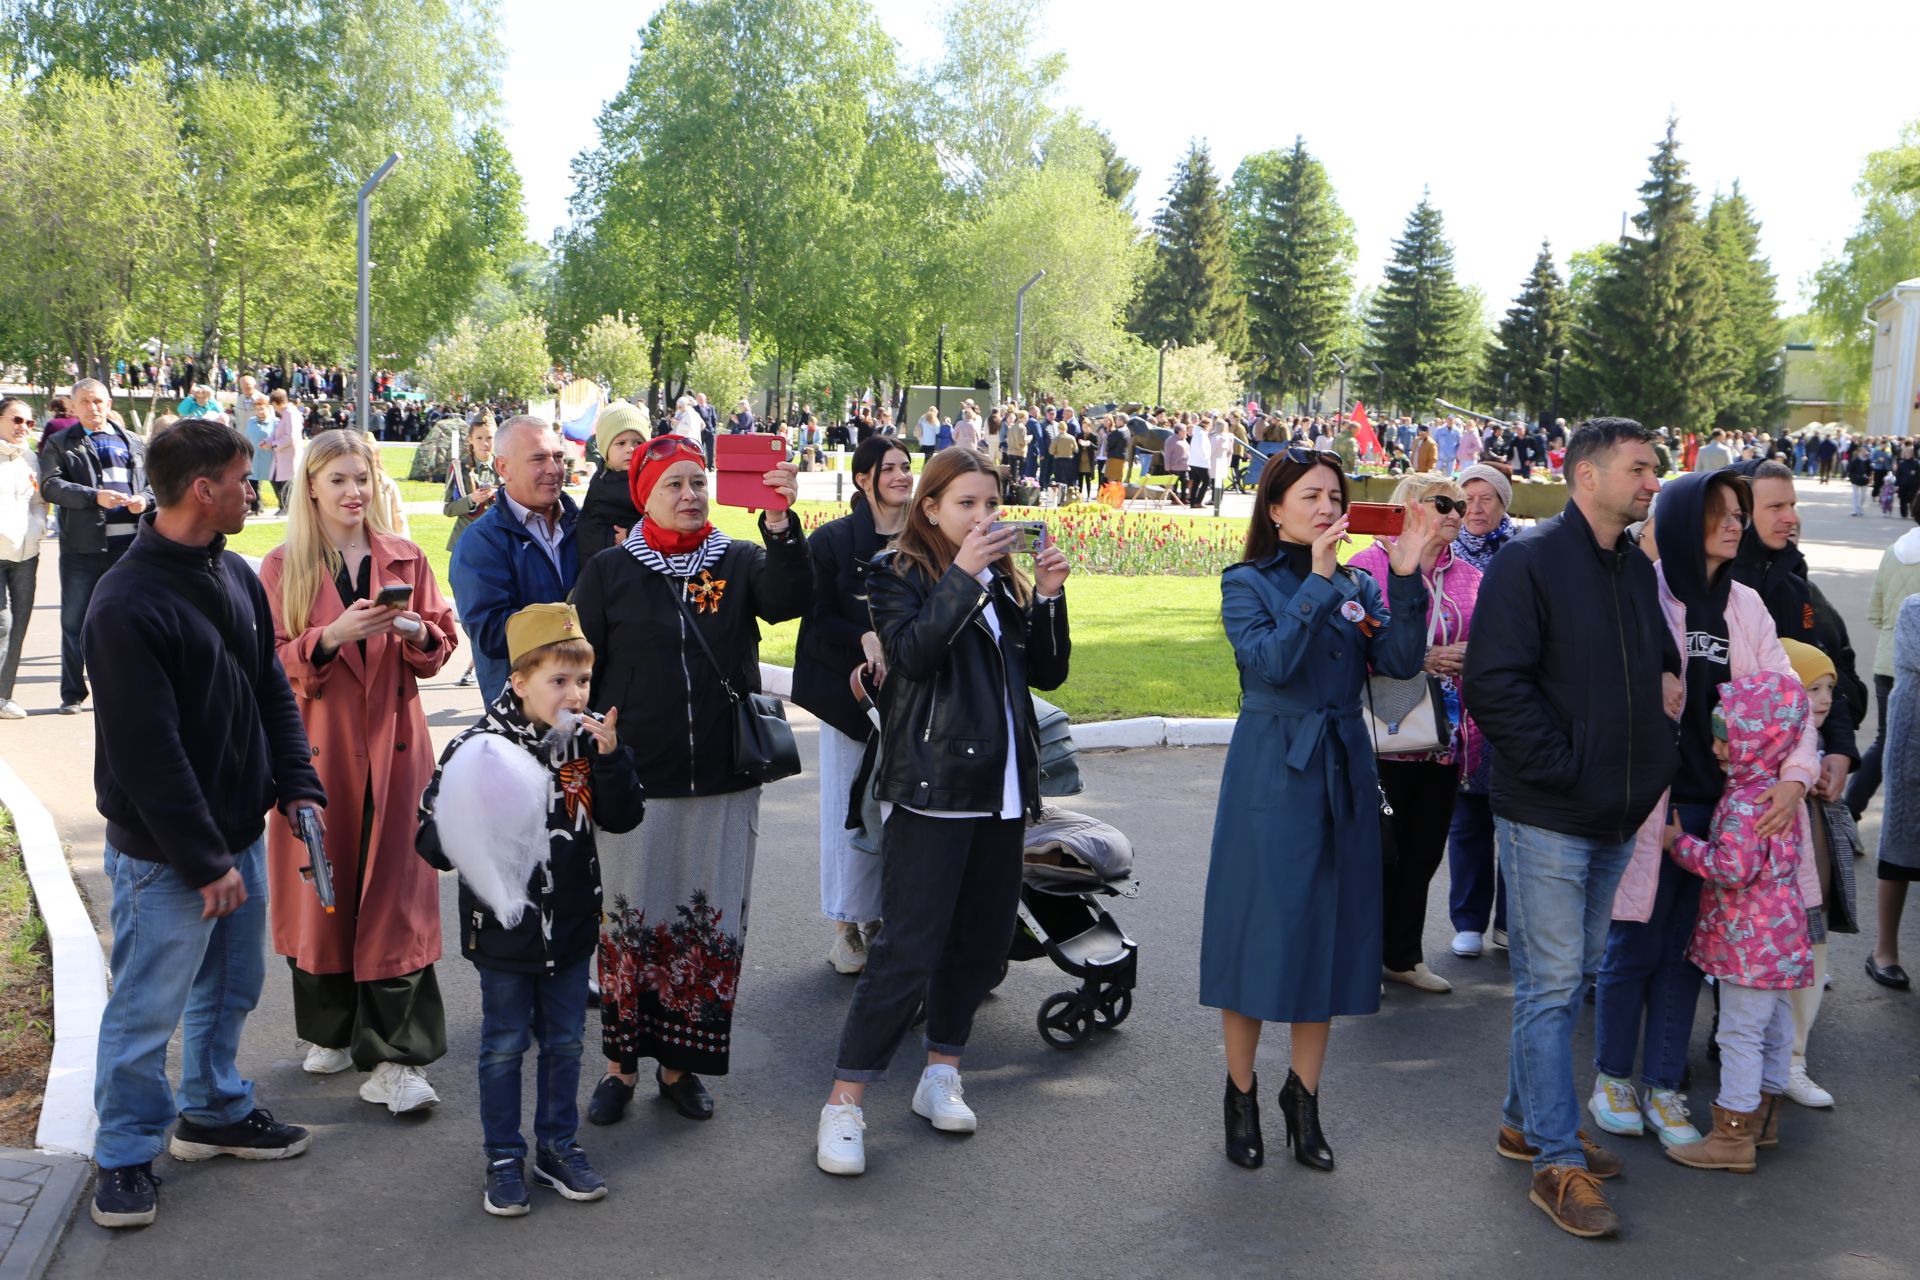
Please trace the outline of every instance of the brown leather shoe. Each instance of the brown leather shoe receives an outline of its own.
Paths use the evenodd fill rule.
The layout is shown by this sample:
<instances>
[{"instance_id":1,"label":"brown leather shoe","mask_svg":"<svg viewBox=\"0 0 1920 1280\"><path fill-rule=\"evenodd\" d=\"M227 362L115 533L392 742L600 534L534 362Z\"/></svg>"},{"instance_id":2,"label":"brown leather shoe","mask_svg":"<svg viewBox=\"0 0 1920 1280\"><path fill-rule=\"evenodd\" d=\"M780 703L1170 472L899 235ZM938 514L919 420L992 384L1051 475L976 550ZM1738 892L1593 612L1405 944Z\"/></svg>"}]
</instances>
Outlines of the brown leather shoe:
<instances>
[{"instance_id":1,"label":"brown leather shoe","mask_svg":"<svg viewBox=\"0 0 1920 1280\"><path fill-rule=\"evenodd\" d=\"M1712 1131L1699 1142L1667 1147L1666 1154L1670 1159L1693 1168L1751 1174L1756 1168L1755 1148L1765 1112L1764 1103L1761 1109L1750 1112L1737 1112L1713 1105L1714 1125Z\"/></svg>"},{"instance_id":2,"label":"brown leather shoe","mask_svg":"<svg viewBox=\"0 0 1920 1280\"><path fill-rule=\"evenodd\" d=\"M1616 1177L1624 1170L1623 1158L1594 1143L1585 1130L1580 1130L1577 1135L1581 1141L1589 1172L1599 1179L1610 1179ZM1502 1125L1496 1143L1496 1152L1505 1158L1530 1162L1538 1156L1538 1150L1527 1144L1521 1131Z\"/></svg>"},{"instance_id":3,"label":"brown leather shoe","mask_svg":"<svg viewBox=\"0 0 1920 1280\"><path fill-rule=\"evenodd\" d=\"M1596 1178L1588 1170L1573 1166L1548 1166L1534 1171L1529 1199L1563 1230L1583 1239L1615 1236L1620 1228L1619 1219L1607 1203Z\"/></svg>"},{"instance_id":4,"label":"brown leather shoe","mask_svg":"<svg viewBox=\"0 0 1920 1280\"><path fill-rule=\"evenodd\" d=\"M1763 1092L1761 1114L1765 1117L1755 1144L1756 1148L1773 1148L1779 1146L1780 1118L1783 1109L1784 1094L1768 1094Z\"/></svg>"}]
</instances>

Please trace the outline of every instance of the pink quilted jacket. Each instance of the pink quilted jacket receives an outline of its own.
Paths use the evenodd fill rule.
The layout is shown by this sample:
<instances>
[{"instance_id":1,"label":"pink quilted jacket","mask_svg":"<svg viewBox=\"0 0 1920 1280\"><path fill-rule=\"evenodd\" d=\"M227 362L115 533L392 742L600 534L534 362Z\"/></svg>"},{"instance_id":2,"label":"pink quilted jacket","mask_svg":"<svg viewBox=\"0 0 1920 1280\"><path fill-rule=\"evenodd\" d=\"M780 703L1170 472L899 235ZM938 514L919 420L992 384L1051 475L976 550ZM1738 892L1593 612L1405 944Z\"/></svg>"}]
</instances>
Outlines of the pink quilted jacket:
<instances>
[{"instance_id":1,"label":"pink quilted jacket","mask_svg":"<svg viewBox=\"0 0 1920 1280\"><path fill-rule=\"evenodd\" d=\"M1451 543L1441 551L1432 573L1424 576L1431 600L1439 603L1430 615L1434 644L1453 644L1468 640L1482 575L1478 568L1457 556ZM1456 740L1457 753L1426 753L1419 755L1383 754L1382 760L1433 760L1450 763L1456 758L1474 758L1479 748L1479 730L1463 713L1460 735ZM1379 538L1352 556L1347 567L1365 570L1381 584L1383 594L1391 570L1388 539Z\"/></svg>"},{"instance_id":2,"label":"pink quilted jacket","mask_svg":"<svg viewBox=\"0 0 1920 1280\"><path fill-rule=\"evenodd\" d=\"M1771 990L1805 988L1813 982L1813 959L1799 877L1803 813L1796 813L1792 827L1780 836L1759 837L1754 831L1764 809L1758 798L1777 781L1781 767L1802 730L1810 724L1809 704L1795 677L1765 671L1720 685L1721 706L1729 730L1728 784L1715 810L1709 840L1681 834L1675 840L1671 855L1679 865L1705 879L1699 915L1687 954L1704 973L1741 986Z\"/></svg>"}]
</instances>

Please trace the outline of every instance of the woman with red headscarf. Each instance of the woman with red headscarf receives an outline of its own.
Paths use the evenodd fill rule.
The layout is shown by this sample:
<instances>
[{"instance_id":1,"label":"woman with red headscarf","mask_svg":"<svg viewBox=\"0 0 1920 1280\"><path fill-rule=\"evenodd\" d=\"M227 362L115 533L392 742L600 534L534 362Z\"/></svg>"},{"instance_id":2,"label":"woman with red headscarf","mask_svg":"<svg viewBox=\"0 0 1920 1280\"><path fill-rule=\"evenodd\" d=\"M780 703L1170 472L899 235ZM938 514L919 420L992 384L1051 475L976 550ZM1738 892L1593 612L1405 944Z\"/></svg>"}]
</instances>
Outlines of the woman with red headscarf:
<instances>
[{"instance_id":1,"label":"woman with red headscarf","mask_svg":"<svg viewBox=\"0 0 1920 1280\"><path fill-rule=\"evenodd\" d=\"M722 680L739 696L760 690L757 619L774 624L801 616L812 597L812 568L799 522L788 509L761 514L762 545L731 539L708 522L708 475L699 445L673 434L656 438L629 465L632 499L642 517L624 540L586 563L573 596L584 635L595 651L591 707L619 707L618 738L632 750L648 803L648 821L629 834L598 833L598 854L612 881L600 950L601 1019L608 1069L588 1105L589 1122L608 1125L622 1117L636 1087L640 1058L653 1058L659 1094L690 1120L710 1118L714 1103L697 1075L726 1075L758 826L760 785L733 770L734 709ZM783 462L765 475L766 485L793 501L796 467Z\"/></svg>"}]
</instances>

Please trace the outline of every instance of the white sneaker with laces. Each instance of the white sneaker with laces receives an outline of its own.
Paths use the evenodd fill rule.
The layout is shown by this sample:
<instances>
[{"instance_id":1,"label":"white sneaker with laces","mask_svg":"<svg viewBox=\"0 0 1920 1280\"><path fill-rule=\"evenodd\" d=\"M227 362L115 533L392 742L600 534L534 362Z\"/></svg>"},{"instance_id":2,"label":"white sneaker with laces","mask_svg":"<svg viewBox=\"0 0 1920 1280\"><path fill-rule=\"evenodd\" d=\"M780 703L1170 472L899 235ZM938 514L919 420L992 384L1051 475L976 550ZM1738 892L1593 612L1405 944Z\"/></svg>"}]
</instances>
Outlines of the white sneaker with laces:
<instances>
[{"instance_id":1,"label":"white sneaker with laces","mask_svg":"<svg viewBox=\"0 0 1920 1280\"><path fill-rule=\"evenodd\" d=\"M1703 1140L1698 1130L1690 1121L1685 1095L1675 1090L1651 1089L1645 1101L1643 1116L1665 1147L1695 1143Z\"/></svg>"},{"instance_id":2,"label":"white sneaker with laces","mask_svg":"<svg viewBox=\"0 0 1920 1280\"><path fill-rule=\"evenodd\" d=\"M26 711L16 702L11 699L0 699L0 719L9 720L19 720L27 717Z\"/></svg>"},{"instance_id":3,"label":"white sneaker with laces","mask_svg":"<svg viewBox=\"0 0 1920 1280\"><path fill-rule=\"evenodd\" d=\"M923 1074L915 1091L911 1107L914 1113L929 1120L934 1128L941 1131L970 1133L977 1130L977 1115L964 1103L962 1082L957 1069L949 1065L941 1064L928 1067Z\"/></svg>"},{"instance_id":4,"label":"white sneaker with laces","mask_svg":"<svg viewBox=\"0 0 1920 1280\"><path fill-rule=\"evenodd\" d=\"M352 1058L346 1050L313 1045L307 1051L302 1065L304 1072L320 1075L336 1074L350 1069L353 1065Z\"/></svg>"},{"instance_id":5,"label":"white sneaker with laces","mask_svg":"<svg viewBox=\"0 0 1920 1280\"><path fill-rule=\"evenodd\" d=\"M1589 1111L1602 1129L1610 1133L1622 1136L1642 1136L1645 1130L1637 1096L1632 1085L1622 1078L1601 1074L1596 1077L1594 1090L1588 1104Z\"/></svg>"},{"instance_id":6,"label":"white sneaker with laces","mask_svg":"<svg viewBox=\"0 0 1920 1280\"><path fill-rule=\"evenodd\" d=\"M366 1082L361 1085L359 1092L362 1100L387 1106L390 1112L397 1115L433 1106L439 1102L438 1096L418 1068L386 1062L377 1065Z\"/></svg>"},{"instance_id":7,"label":"white sneaker with laces","mask_svg":"<svg viewBox=\"0 0 1920 1280\"><path fill-rule=\"evenodd\" d=\"M1450 948L1454 955L1466 958L1476 958L1482 955L1484 947L1483 933L1471 931L1460 931L1455 934Z\"/></svg>"},{"instance_id":8,"label":"white sneaker with laces","mask_svg":"<svg viewBox=\"0 0 1920 1280\"><path fill-rule=\"evenodd\" d=\"M862 1111L858 1105L848 1103L823 1105L817 1130L816 1143L816 1162L819 1168L831 1174L850 1176L863 1174L865 1169L864 1142L864 1121Z\"/></svg>"},{"instance_id":9,"label":"white sneaker with laces","mask_svg":"<svg viewBox=\"0 0 1920 1280\"><path fill-rule=\"evenodd\" d=\"M1812 1108L1830 1108L1836 1103L1833 1095L1811 1080L1804 1064L1796 1063L1790 1067L1789 1080L1785 1095L1800 1105Z\"/></svg>"},{"instance_id":10,"label":"white sneaker with laces","mask_svg":"<svg viewBox=\"0 0 1920 1280\"><path fill-rule=\"evenodd\" d=\"M863 971L867 960L866 940L862 931L856 927L836 927L835 938L827 957L829 964L839 973L845 975L856 975Z\"/></svg>"}]
</instances>

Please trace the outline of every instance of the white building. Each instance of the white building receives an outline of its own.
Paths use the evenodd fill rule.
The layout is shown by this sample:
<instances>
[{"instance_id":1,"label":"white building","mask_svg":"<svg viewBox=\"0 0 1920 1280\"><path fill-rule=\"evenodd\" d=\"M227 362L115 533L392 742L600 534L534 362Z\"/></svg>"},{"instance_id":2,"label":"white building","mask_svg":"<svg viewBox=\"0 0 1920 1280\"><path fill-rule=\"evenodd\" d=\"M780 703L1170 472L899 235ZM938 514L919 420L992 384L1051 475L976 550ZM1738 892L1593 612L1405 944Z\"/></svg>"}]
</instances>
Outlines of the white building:
<instances>
[{"instance_id":1,"label":"white building","mask_svg":"<svg viewBox=\"0 0 1920 1280\"><path fill-rule=\"evenodd\" d=\"M1866 317L1874 329L1870 403L1866 430L1868 435L1920 436L1920 340L1920 278L1900 282L1868 305Z\"/></svg>"}]
</instances>

